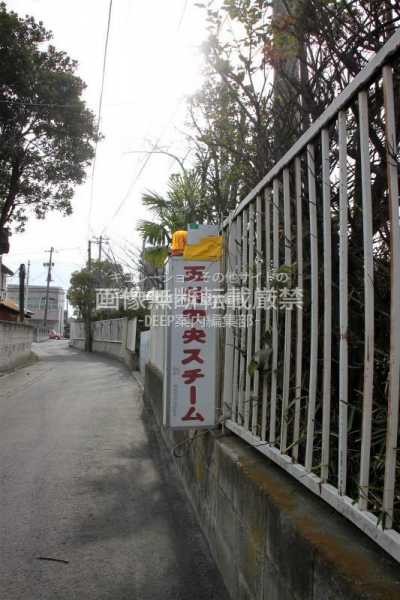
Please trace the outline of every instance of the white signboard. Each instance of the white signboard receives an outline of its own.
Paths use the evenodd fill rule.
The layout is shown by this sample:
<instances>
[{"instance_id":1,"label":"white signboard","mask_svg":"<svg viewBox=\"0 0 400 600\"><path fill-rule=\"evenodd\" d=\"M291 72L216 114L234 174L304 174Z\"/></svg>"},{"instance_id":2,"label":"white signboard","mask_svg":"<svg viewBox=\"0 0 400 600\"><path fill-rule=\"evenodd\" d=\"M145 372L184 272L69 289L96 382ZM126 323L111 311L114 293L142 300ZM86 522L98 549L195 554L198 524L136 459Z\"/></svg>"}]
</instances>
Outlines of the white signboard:
<instances>
[{"instance_id":1,"label":"white signboard","mask_svg":"<svg viewBox=\"0 0 400 600\"><path fill-rule=\"evenodd\" d=\"M218 297L222 290L222 285L219 280L220 270L220 262L201 261L197 260L189 261L179 257L170 257L167 271L168 291L171 295L169 322L166 351L164 424L173 429L208 428L216 426L217 368L217 342L219 330L218 325Z\"/></svg>"}]
</instances>

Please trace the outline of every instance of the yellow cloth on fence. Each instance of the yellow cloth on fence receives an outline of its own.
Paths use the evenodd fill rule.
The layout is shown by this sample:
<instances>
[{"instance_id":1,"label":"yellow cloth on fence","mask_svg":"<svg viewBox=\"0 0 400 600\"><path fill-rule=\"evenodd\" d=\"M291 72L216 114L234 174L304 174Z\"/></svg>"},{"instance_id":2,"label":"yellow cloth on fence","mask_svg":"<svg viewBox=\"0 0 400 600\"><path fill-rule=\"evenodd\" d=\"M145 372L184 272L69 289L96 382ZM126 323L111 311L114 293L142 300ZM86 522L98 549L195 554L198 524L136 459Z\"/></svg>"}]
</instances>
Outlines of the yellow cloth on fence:
<instances>
[{"instance_id":1,"label":"yellow cloth on fence","mask_svg":"<svg viewBox=\"0 0 400 600\"><path fill-rule=\"evenodd\" d=\"M175 255L182 255L187 242L187 238L188 234L187 231L183 230L179 230L179 231L174 232L172 238L172 254Z\"/></svg>"},{"instance_id":2,"label":"yellow cloth on fence","mask_svg":"<svg viewBox=\"0 0 400 600\"><path fill-rule=\"evenodd\" d=\"M183 257L187 260L204 260L217 261L222 257L223 243L223 236L211 236L201 240L198 244L189 245L187 244L184 250Z\"/></svg>"}]
</instances>

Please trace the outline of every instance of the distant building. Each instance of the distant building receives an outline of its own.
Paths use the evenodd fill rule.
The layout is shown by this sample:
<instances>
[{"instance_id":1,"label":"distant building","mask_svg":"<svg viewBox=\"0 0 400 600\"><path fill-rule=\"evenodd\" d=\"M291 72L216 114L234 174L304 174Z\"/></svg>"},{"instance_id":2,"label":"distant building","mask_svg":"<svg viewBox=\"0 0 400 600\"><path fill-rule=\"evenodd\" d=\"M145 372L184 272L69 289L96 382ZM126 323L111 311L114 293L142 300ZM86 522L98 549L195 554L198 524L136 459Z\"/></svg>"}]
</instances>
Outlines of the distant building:
<instances>
[{"instance_id":1,"label":"distant building","mask_svg":"<svg viewBox=\"0 0 400 600\"><path fill-rule=\"evenodd\" d=\"M6 299L7 281L7 277L13 275L13 272L0 261L0 299Z\"/></svg>"},{"instance_id":2,"label":"distant building","mask_svg":"<svg viewBox=\"0 0 400 600\"><path fill-rule=\"evenodd\" d=\"M64 315L65 293L63 288L50 286L49 291L49 295L47 319L47 325L49 329L53 329L62 334L64 327ZM33 313L29 323L36 327L40 327L43 325L46 297L46 286L28 286L25 301L25 308ZM19 285L8 285L7 290L7 298L14 301L18 304L19 300Z\"/></svg>"}]
</instances>

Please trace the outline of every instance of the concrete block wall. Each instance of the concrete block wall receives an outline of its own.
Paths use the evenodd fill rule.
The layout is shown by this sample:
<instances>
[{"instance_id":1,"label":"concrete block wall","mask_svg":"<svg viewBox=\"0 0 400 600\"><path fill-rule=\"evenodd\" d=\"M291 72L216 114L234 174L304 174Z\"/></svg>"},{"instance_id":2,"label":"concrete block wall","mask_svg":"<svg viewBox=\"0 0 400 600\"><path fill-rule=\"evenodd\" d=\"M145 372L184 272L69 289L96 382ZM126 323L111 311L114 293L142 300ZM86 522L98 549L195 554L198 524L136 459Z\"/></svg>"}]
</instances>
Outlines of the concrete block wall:
<instances>
[{"instance_id":1,"label":"concrete block wall","mask_svg":"<svg viewBox=\"0 0 400 600\"><path fill-rule=\"evenodd\" d=\"M162 426L162 375L158 369L148 363L146 370L144 399L147 406L151 407L168 450L174 448L179 457L174 460L189 498L195 510L214 557L233 600L393 600L400 597L400 566L354 526L259 453L229 432L200 433L192 439L188 433L167 431Z\"/></svg>"},{"instance_id":2,"label":"concrete block wall","mask_svg":"<svg viewBox=\"0 0 400 600\"><path fill-rule=\"evenodd\" d=\"M127 350L123 343L110 342L104 341L93 341L92 346L92 351L114 357L123 362L130 368L135 368L136 362L134 353Z\"/></svg>"},{"instance_id":3,"label":"concrete block wall","mask_svg":"<svg viewBox=\"0 0 400 600\"><path fill-rule=\"evenodd\" d=\"M70 338L69 342L69 346L84 351L85 349L85 340L82 339Z\"/></svg>"},{"instance_id":4,"label":"concrete block wall","mask_svg":"<svg viewBox=\"0 0 400 600\"><path fill-rule=\"evenodd\" d=\"M34 327L33 334L33 341L39 343L37 342L42 342L48 340L49 329L46 327Z\"/></svg>"},{"instance_id":5,"label":"concrete block wall","mask_svg":"<svg viewBox=\"0 0 400 600\"><path fill-rule=\"evenodd\" d=\"M141 332L140 336L139 369L143 378L145 375L146 365L149 361L150 355L151 330Z\"/></svg>"},{"instance_id":6,"label":"concrete block wall","mask_svg":"<svg viewBox=\"0 0 400 600\"><path fill-rule=\"evenodd\" d=\"M33 329L31 325L27 325L15 322L4 321L0 321L0 371L5 371L20 365L31 358L32 354L31 350L33 339Z\"/></svg>"},{"instance_id":7,"label":"concrete block wall","mask_svg":"<svg viewBox=\"0 0 400 600\"><path fill-rule=\"evenodd\" d=\"M98 353L113 357L125 363L130 369L137 369L137 355L129 350L127 347L128 319L123 319L121 342L117 342L105 340L93 339L92 342L92 351ZM82 336L84 331L83 324L77 323L75 327L71 327L71 337L69 343L70 346L81 350L85 350L85 340ZM80 337L75 337L76 335Z\"/></svg>"}]
</instances>

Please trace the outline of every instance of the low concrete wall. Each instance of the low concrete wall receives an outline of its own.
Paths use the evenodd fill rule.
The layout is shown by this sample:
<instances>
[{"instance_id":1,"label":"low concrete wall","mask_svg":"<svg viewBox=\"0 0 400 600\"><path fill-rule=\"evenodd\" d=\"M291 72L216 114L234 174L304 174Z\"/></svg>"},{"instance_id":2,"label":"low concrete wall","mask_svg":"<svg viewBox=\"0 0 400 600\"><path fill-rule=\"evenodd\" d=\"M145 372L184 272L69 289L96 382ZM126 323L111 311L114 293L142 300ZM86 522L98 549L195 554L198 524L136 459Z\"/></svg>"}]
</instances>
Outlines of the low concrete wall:
<instances>
[{"instance_id":1,"label":"low concrete wall","mask_svg":"<svg viewBox=\"0 0 400 600\"><path fill-rule=\"evenodd\" d=\"M167 447L174 448L178 457L174 459L186 490L225 582L233 600L393 600L400 597L399 565L349 522L280 469L235 436L201 432L188 444L181 443L189 440L189 433L166 431L162 426L162 376L159 370L149 363L146 368L144 399L147 405L151 406Z\"/></svg>"},{"instance_id":2,"label":"low concrete wall","mask_svg":"<svg viewBox=\"0 0 400 600\"><path fill-rule=\"evenodd\" d=\"M32 326L8 321L0 321L0 371L6 371L22 364L32 357L31 347L33 340L33 330Z\"/></svg>"},{"instance_id":3,"label":"low concrete wall","mask_svg":"<svg viewBox=\"0 0 400 600\"><path fill-rule=\"evenodd\" d=\"M121 341L100 340L96 339L92 339L92 351L98 353L114 357L123 362L131 369L138 369L138 359L137 354L127 349L128 319L120 319L122 322L122 332ZM84 350L85 348L85 340L81 337L70 337L69 346ZM71 327L71 336L73 335L73 327ZM81 333L78 327L76 330Z\"/></svg>"},{"instance_id":4,"label":"low concrete wall","mask_svg":"<svg viewBox=\"0 0 400 600\"><path fill-rule=\"evenodd\" d=\"M114 357L124 363L130 368L136 370L138 361L136 354L133 353L125 349L121 343L117 342L93 341L92 344L92 352L98 353ZM74 347L81 350L85 350L85 341L81 339L70 339L69 346Z\"/></svg>"},{"instance_id":5,"label":"low concrete wall","mask_svg":"<svg viewBox=\"0 0 400 600\"><path fill-rule=\"evenodd\" d=\"M70 339L68 345L72 347L76 348L83 351L85 350L85 340L81 339Z\"/></svg>"},{"instance_id":6,"label":"low concrete wall","mask_svg":"<svg viewBox=\"0 0 400 600\"><path fill-rule=\"evenodd\" d=\"M145 375L146 365L149 361L150 354L151 330L141 332L140 337L140 350L139 369L142 376L144 379Z\"/></svg>"},{"instance_id":7,"label":"low concrete wall","mask_svg":"<svg viewBox=\"0 0 400 600\"><path fill-rule=\"evenodd\" d=\"M49 339L49 329L46 327L34 327L33 332L33 341L37 343L45 341Z\"/></svg>"},{"instance_id":8,"label":"low concrete wall","mask_svg":"<svg viewBox=\"0 0 400 600\"><path fill-rule=\"evenodd\" d=\"M135 354L126 349L123 343L112 342L102 341L93 341L92 346L92 351L114 357L123 362L130 368L135 368L137 363Z\"/></svg>"}]
</instances>

